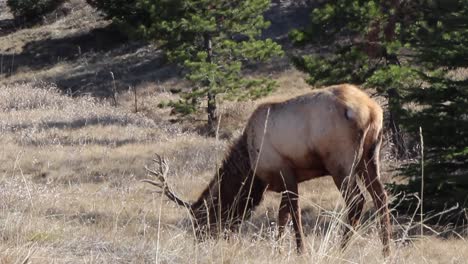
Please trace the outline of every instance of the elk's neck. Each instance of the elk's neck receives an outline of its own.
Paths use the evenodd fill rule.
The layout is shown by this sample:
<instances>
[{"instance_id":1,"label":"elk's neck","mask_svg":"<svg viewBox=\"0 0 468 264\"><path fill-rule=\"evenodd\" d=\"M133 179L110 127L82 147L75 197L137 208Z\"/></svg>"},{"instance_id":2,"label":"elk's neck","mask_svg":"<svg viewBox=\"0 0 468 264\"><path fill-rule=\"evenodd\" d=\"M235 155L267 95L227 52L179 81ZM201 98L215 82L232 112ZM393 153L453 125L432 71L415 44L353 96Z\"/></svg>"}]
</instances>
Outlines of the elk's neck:
<instances>
[{"instance_id":1,"label":"elk's neck","mask_svg":"<svg viewBox=\"0 0 468 264\"><path fill-rule=\"evenodd\" d=\"M244 133L230 148L226 157L223 161L221 166L216 173L210 183L197 200L192 206L193 213L199 224L204 225L217 223L220 219L225 223L237 222L250 215L251 210L260 203L264 191L266 186L262 181L253 175L247 147L247 137Z\"/></svg>"}]
</instances>

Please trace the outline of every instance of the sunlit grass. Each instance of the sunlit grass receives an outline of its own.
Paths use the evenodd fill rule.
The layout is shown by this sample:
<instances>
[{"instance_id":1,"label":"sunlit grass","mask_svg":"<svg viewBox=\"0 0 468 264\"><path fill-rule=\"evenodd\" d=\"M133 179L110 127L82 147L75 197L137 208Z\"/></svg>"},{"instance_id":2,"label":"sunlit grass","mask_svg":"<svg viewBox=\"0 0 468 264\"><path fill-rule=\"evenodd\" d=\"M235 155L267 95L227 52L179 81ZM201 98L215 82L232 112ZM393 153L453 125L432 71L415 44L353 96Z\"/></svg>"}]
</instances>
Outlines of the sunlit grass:
<instances>
[{"instance_id":1,"label":"sunlit grass","mask_svg":"<svg viewBox=\"0 0 468 264\"><path fill-rule=\"evenodd\" d=\"M368 201L362 226L355 234L346 250L340 249L341 229L346 218L341 197L330 178L315 179L300 186L301 202L307 252L297 256L291 227L281 240L276 240L276 217L279 200L278 194L269 193L239 234L232 234L229 239L212 239L202 242L196 242L188 213L176 207L138 180L146 177L143 166L149 163L155 151L167 157L171 168L168 179L179 195L193 201L210 179L228 144L228 140L206 138L194 132L185 132L176 124L172 124L164 118L153 119L140 113L133 114L131 104L114 107L106 102L87 97L71 98L61 94L48 84L38 87L25 84L0 87L0 133L0 202L0 263L21 263L26 259L34 263L301 263L464 263L468 256L468 244L463 236L443 239L429 234L422 238L407 231L418 225L417 219L412 224L395 219L394 226L395 231L391 257L383 260L378 226L372 204ZM238 134L241 126L248 114L241 111L227 111L225 122L234 129L233 135ZM153 114L167 115L166 110L146 105ZM229 103L225 109L236 109L236 103ZM157 94L152 94L147 100L156 100ZM411 235L401 240L402 233Z\"/></svg>"}]
</instances>

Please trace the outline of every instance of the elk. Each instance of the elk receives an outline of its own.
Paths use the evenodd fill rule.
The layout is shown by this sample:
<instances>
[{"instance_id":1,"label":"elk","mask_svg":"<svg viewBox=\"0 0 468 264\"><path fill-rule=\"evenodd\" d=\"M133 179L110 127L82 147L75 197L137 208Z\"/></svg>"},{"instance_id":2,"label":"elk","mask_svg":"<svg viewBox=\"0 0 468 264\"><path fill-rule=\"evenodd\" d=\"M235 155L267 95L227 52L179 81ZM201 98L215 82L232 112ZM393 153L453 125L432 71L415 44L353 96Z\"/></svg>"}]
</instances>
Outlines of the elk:
<instances>
[{"instance_id":1,"label":"elk","mask_svg":"<svg viewBox=\"0 0 468 264\"><path fill-rule=\"evenodd\" d=\"M281 236L288 221L292 219L298 252L302 252L304 247L298 189L298 184L311 179L330 175L343 197L346 205L349 224L343 237L342 247L346 244L352 234L352 229L358 226L363 209L365 198L357 183L358 176L370 193L375 206L379 211L384 257L390 254L390 223L386 192L380 178L379 165L379 155L382 138L382 128L383 116L381 107L365 93L355 86L347 84L343 84L320 89L285 101L262 104L253 112L241 136L232 145L213 179L195 202L189 203L177 197L167 184L166 175L169 168L164 159L160 157L155 161L159 163L159 171L146 169L157 177L158 181L143 180L160 188L162 193L177 204L189 209L198 231L235 230L242 221L247 218L255 207L261 202L263 194L266 190L282 193L278 216L278 236Z\"/></svg>"}]
</instances>

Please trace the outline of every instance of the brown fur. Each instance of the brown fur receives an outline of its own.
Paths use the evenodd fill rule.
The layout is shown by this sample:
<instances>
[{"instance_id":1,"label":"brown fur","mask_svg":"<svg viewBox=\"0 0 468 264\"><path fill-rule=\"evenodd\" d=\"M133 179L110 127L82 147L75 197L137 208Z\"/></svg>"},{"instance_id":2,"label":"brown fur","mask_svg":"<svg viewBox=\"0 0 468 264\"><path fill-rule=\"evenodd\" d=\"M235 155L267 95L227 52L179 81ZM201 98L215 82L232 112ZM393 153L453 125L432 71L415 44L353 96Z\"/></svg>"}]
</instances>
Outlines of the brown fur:
<instances>
[{"instance_id":1,"label":"brown fur","mask_svg":"<svg viewBox=\"0 0 468 264\"><path fill-rule=\"evenodd\" d=\"M278 216L279 236L281 236L287 222L291 216L295 232L298 252L303 250L303 239L298 190L298 183L314 178L331 175L337 187L341 192L348 210L348 220L351 227L358 226L364 203L364 197L357 184L357 174L361 177L372 197L376 208L381 211L382 240L384 247L384 255L388 255L390 248L390 224L386 193L380 180L379 163L379 155L382 136L382 110L378 104L355 86L344 84L322 89L281 102L267 103L258 107L251 116L243 134L231 147L227 156L222 165L208 186L190 207L199 231L207 231L211 234L226 230L233 230L259 204L266 189L283 193ZM352 234L347 228L342 242L344 247Z\"/></svg>"},{"instance_id":2,"label":"brown fur","mask_svg":"<svg viewBox=\"0 0 468 264\"><path fill-rule=\"evenodd\" d=\"M196 221L198 231L208 231L213 234L219 231L232 230L243 220L249 217L252 211L260 202L266 187L263 181L253 176L252 168L247 150L246 137L244 133L230 148L228 155L227 155L217 173L195 203L191 207L193 215Z\"/></svg>"}]
</instances>

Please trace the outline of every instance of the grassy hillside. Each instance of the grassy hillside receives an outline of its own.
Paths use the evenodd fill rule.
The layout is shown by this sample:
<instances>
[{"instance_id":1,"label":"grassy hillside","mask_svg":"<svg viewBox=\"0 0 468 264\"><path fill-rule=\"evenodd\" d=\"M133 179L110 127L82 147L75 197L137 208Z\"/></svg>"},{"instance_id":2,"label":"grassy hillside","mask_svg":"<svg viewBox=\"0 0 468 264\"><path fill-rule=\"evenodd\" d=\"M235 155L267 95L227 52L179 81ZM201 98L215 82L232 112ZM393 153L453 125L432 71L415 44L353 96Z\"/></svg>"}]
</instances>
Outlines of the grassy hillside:
<instances>
[{"instance_id":1,"label":"grassy hillside","mask_svg":"<svg viewBox=\"0 0 468 264\"><path fill-rule=\"evenodd\" d=\"M163 263L384 263L373 207L368 199L363 227L354 237L348 249L343 252L339 249L340 227L344 219L343 202L330 177L314 180L300 185L301 201L307 252L304 256L297 256L291 227L282 241L275 241L275 225L279 199L277 194L269 193L239 234L227 240L212 240L196 243L188 214L139 181L147 176L143 165L151 165L154 152L163 155L170 161L169 182L179 195L193 201L209 181L231 140L241 133L244 123L257 104L267 100L291 97L311 90L303 80L304 75L290 67L286 61L254 70L250 74L267 74L278 81L279 89L268 98L253 102L224 102L221 106L220 134L218 138L206 138L201 132L204 121L197 117L176 123L169 110L156 107L160 101L178 97L170 92L174 88L184 89L187 84L177 76L177 70L163 61L157 48L147 43L128 42L113 46L107 44L109 34L116 38L107 22L100 19L94 11L80 0L68 2L69 14L38 26L10 31L3 28L0 34L0 51L3 63L0 80L0 263ZM464 263L468 256L468 245L465 234L442 228L426 227L424 237L418 236L419 224L416 219L394 219L394 242L388 263ZM107 96L112 90L111 70L116 77L117 107ZM392 174L389 153L384 153L385 178ZM137 87L138 113L134 112L134 96L127 86ZM2 10L0 18L6 21L12 18Z\"/></svg>"},{"instance_id":2,"label":"grassy hillside","mask_svg":"<svg viewBox=\"0 0 468 264\"><path fill-rule=\"evenodd\" d=\"M154 152L166 156L170 162L170 183L181 196L193 201L208 182L229 141L201 136L193 130L186 130L178 123L172 124L167 120L150 118L141 113L132 113L131 107L115 107L108 103L89 97L72 98L61 93L54 86L44 85L39 87L28 84L0 86L0 145L0 201L0 263L18 263L28 256L32 263L143 263L162 262L191 263L195 260L201 263L223 262L268 263L303 263L311 261L321 263L382 263L381 248L371 203L362 228L355 236L348 251L341 252L339 248L340 233L338 228L344 219L340 195L329 178L314 180L301 185L301 199L308 252L304 257L295 255L295 244L290 230L282 241L278 242L274 238L276 213L279 201L278 195L269 193L250 221L245 225L242 233L227 240L210 240L196 244L187 212L177 208L138 180L147 177L142 166L150 164ZM461 263L468 255L468 243L452 235L450 239L439 239L427 228L428 237L409 239L419 227L418 223L395 222L395 237L397 242L390 260L399 263ZM236 113L235 109L253 109L255 103L237 103L225 106L224 110L237 118L226 115L226 125L242 122L251 110ZM149 108L169 94L157 92L146 96L143 104ZM168 116L163 110L152 108L154 116ZM295 93L279 92L274 97L288 97ZM308 89L298 89L296 93L302 93ZM238 134L240 130L234 128L232 134Z\"/></svg>"}]
</instances>

